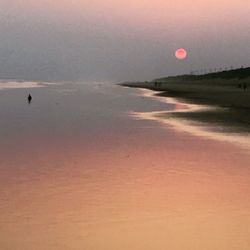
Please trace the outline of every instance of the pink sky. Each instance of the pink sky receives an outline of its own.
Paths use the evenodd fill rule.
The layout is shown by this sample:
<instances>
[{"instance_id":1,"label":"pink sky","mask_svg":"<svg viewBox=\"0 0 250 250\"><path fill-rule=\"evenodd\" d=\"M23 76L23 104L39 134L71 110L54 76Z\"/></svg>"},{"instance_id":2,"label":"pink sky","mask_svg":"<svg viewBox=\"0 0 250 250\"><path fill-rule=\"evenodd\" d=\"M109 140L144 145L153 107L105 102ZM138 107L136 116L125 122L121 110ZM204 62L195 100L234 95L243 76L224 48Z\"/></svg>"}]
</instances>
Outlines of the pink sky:
<instances>
[{"instance_id":1,"label":"pink sky","mask_svg":"<svg viewBox=\"0 0 250 250\"><path fill-rule=\"evenodd\" d=\"M157 26L173 24L177 27L180 25L188 26L196 26L202 24L212 25L218 22L218 21L225 24L225 26L230 23L237 23L249 21L250 3L244 0L235 0L231 1L225 0L202 0L154 0L135 0L131 1L119 0L74 0L70 1L66 0L56 0L52 1L46 0L39 0L35 1L25 0L14 1L8 0L1 0L3 6L19 12L33 12L47 15L51 13L58 14L64 18L80 18L90 17L95 18L99 21L123 22L143 25L147 24L150 26Z\"/></svg>"},{"instance_id":2,"label":"pink sky","mask_svg":"<svg viewBox=\"0 0 250 250\"><path fill-rule=\"evenodd\" d=\"M247 53L250 40L249 32L250 28L250 2L243 0L213 0L207 1L203 0L135 0L131 1L119 0L56 0L52 1L46 0L33 1L29 0L0 0L1 8L2 23L6 26L4 31L9 35L9 31L20 27L32 35L30 30L34 29L34 36L39 37L40 29L51 30L50 39L54 36L56 41L59 33L65 36L64 40L72 40L72 44L84 44L87 36L89 40L89 48L82 45L81 49L88 51L100 50L108 52L110 63L110 68L113 69L113 61L120 60L113 57L122 58L123 63L120 67L124 70L124 63L131 64L134 60L135 51L141 54L141 60L138 65L146 61L153 66L150 70L146 64L142 68L151 74L143 72L138 68L137 73L133 72L135 78L142 76L148 78L160 75L179 73L199 68L201 59L205 67L213 67L216 61L216 67L223 66L230 61L233 65L238 66L250 64ZM178 66L174 59L169 58L179 46L187 49L190 56L189 64ZM95 63L108 63L98 57L101 52L89 55ZM161 62L149 61L154 57ZM129 69L124 75L132 74ZM62 48L63 51L69 51L68 48ZM80 57L79 49L76 54ZM78 58L78 62L85 59ZM102 57L107 59L107 54ZM16 34L12 30L14 38ZM143 55L143 51L149 54ZM166 59L159 57L163 55ZM11 24L11 29L7 26ZM30 36L26 35L25 39Z\"/></svg>"}]
</instances>

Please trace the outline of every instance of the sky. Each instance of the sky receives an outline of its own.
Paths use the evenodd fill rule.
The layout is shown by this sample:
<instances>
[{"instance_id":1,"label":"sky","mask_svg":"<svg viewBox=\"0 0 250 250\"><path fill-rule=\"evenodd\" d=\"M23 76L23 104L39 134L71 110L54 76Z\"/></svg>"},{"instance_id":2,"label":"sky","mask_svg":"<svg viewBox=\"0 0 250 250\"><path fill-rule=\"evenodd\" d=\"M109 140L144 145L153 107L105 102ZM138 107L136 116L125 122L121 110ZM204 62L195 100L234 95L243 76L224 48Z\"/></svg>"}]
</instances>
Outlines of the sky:
<instances>
[{"instance_id":1,"label":"sky","mask_svg":"<svg viewBox=\"0 0 250 250\"><path fill-rule=\"evenodd\" d=\"M119 81L150 80L158 77L188 73L192 71L206 72L232 67L250 66L250 14L250 1L244 0L126 0L0 0L0 78L4 79L8 78L22 80L65 81L72 80ZM184 60L175 59L175 50L182 47L188 51L188 57Z\"/></svg>"}]
</instances>

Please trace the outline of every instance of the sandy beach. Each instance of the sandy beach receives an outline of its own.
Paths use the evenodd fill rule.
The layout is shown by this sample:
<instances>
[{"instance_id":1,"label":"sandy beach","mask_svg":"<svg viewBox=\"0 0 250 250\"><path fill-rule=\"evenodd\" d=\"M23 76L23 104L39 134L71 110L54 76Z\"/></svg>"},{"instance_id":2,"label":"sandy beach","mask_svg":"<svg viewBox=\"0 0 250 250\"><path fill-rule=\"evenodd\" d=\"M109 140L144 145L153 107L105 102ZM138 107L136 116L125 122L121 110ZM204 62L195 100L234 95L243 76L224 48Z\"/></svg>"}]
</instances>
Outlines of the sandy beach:
<instances>
[{"instance_id":1,"label":"sandy beach","mask_svg":"<svg viewBox=\"0 0 250 250\"><path fill-rule=\"evenodd\" d=\"M172 117L183 119L197 121L210 124L213 126L217 126L219 130L222 128L227 132L250 133L250 118L249 114L250 108L250 83L249 78L241 80L233 79L226 79L198 80L194 81L173 79L161 82L157 81L139 83L126 83L121 85L132 87L150 89L156 91L156 95L167 97L173 97L185 103L192 104L199 104L212 107L214 108L203 110L199 110L196 112L172 112ZM249 81L249 89L244 90L238 86Z\"/></svg>"}]
</instances>

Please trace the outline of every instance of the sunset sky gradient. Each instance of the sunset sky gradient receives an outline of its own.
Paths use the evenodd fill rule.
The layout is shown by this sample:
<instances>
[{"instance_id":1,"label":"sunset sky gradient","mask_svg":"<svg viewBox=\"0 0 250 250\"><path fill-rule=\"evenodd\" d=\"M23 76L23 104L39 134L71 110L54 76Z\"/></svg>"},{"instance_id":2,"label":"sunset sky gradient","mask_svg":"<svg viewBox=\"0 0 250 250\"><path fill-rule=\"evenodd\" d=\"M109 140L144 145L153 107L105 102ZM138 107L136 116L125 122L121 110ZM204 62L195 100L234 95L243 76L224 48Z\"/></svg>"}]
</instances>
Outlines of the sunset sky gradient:
<instances>
[{"instance_id":1,"label":"sunset sky gradient","mask_svg":"<svg viewBox=\"0 0 250 250\"><path fill-rule=\"evenodd\" d=\"M213 0L207 1L199 0L135 0L131 1L117 0L56 0L52 1L44 0L0 0L0 30L1 34L0 51L0 78L13 78L35 80L122 80L149 80L155 77L185 73L196 70L213 70L217 68L249 66L250 22L250 2L243 0ZM180 47L187 49L189 55L186 61L175 60L174 52Z\"/></svg>"}]
</instances>

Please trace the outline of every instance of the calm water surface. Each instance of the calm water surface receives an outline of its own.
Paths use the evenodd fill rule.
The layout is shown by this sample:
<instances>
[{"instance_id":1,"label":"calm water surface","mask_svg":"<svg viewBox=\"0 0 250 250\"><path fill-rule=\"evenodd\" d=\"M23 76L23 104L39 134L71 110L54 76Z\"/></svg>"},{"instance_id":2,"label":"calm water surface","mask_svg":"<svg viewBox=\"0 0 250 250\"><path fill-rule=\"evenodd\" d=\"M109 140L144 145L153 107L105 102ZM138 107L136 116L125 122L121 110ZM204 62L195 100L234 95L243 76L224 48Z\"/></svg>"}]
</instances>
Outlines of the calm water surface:
<instances>
[{"instance_id":1,"label":"calm water surface","mask_svg":"<svg viewBox=\"0 0 250 250\"><path fill-rule=\"evenodd\" d=\"M140 91L102 83L69 83L67 84L44 84L40 88L18 89L12 84L12 89L0 89L0 249L7 250L129 250L250 250L250 158L249 149L226 141L214 139L175 129L173 123L165 124L152 119L139 119L129 114L178 109L178 105L165 103L151 97L139 96ZM30 105L26 102L27 93L32 93L33 99Z\"/></svg>"}]
</instances>

